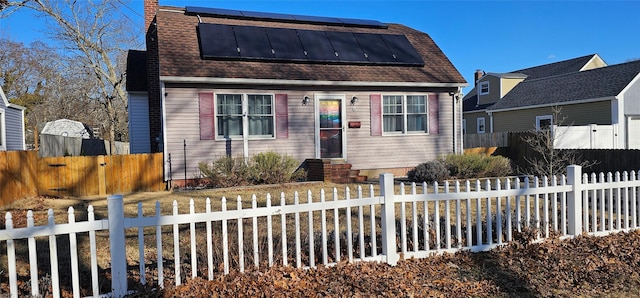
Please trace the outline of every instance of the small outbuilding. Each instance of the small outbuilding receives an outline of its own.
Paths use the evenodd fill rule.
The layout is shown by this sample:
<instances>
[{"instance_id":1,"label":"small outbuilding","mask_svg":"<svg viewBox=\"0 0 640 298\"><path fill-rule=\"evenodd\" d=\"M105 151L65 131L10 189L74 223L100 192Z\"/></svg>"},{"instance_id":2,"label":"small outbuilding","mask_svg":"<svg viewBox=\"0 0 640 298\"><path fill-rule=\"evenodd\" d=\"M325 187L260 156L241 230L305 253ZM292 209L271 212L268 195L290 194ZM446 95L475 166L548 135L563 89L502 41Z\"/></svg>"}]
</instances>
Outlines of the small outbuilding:
<instances>
[{"instance_id":1,"label":"small outbuilding","mask_svg":"<svg viewBox=\"0 0 640 298\"><path fill-rule=\"evenodd\" d=\"M93 138L93 131L88 125L78 121L66 119L58 119L58 120L47 122L41 132L41 134L54 135L58 135L68 137L73 137L87 139Z\"/></svg>"}]
</instances>

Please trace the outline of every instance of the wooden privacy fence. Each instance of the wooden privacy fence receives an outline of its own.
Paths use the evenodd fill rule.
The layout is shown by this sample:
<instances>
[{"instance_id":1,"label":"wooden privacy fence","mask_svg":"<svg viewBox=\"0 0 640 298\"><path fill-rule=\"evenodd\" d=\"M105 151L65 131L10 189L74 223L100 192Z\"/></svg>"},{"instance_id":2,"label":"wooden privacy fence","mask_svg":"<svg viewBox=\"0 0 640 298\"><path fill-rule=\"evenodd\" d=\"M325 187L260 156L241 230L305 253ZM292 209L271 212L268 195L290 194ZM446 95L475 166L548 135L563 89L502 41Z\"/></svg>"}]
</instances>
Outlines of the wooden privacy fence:
<instances>
[{"instance_id":1,"label":"wooden privacy fence","mask_svg":"<svg viewBox=\"0 0 640 298\"><path fill-rule=\"evenodd\" d=\"M151 154L96 156L52 157L38 158L38 151L8 151L0 153L0 200L3 205L7 205L15 200L36 195L59 196L74 196L105 195L109 193L129 193L137 191L157 191L166 189L163 180L163 157L161 153Z\"/></svg>"},{"instance_id":2,"label":"wooden privacy fence","mask_svg":"<svg viewBox=\"0 0 640 298\"><path fill-rule=\"evenodd\" d=\"M269 194L259 204L255 194L246 205L239 196L236 200L221 199L221 205L214 210L208 197L198 213L192 198L188 212L179 212L178 203L174 200L172 215L161 215L160 203L156 202L154 214L144 215L142 203L138 203L138 215L125 217L122 195L108 197L107 219L95 219L93 207L88 207L86 221L76 222L74 208L69 208L68 223L55 224L53 210L48 211L48 225L35 227L33 212L27 213L26 227L14 228L12 213L6 213L5 229L0 231L0 247L6 250L7 262L0 265L0 283L9 285L11 296L27 295L40 296L44 291L58 298L62 289L76 297L106 295L121 297L129 293L129 287L162 288L167 284L179 285L188 278L202 277L211 280L232 270L244 271L248 267L272 266L276 264L301 268L313 268L320 264L331 266L343 260L385 262L394 266L400 258L425 258L438 253L466 250L477 251L487 250L514 240L516 232L529 231L539 240L555 233L565 238L583 234L600 235L638 229L640 225L640 205L638 172L592 175L582 174L580 166L569 166L567 176L538 179L509 178L428 186L412 184L408 194L402 184L399 193L395 192L393 174L380 174L380 195L375 195L371 185L366 196L360 187L352 199L348 187L342 199L336 190L326 195L323 190L317 198L310 192L287 200L284 195L272 200ZM68 249L58 255L56 248L68 242ZM106 262L98 269L99 256L110 256ZM48 260L38 257L45 256L47 243L49 247Z\"/></svg>"}]
</instances>

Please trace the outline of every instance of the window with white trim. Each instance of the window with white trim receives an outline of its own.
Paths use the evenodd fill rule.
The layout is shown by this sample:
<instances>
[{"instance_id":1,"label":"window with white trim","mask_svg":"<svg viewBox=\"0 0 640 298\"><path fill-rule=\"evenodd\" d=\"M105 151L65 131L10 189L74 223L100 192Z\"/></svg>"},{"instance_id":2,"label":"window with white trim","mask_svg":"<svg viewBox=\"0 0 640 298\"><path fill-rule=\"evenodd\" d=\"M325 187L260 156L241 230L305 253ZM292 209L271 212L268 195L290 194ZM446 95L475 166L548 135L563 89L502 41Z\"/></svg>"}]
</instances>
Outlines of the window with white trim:
<instances>
[{"instance_id":1,"label":"window with white trim","mask_svg":"<svg viewBox=\"0 0 640 298\"><path fill-rule=\"evenodd\" d=\"M553 126L553 116L551 115L543 115L541 116L536 116L536 131L546 130Z\"/></svg>"},{"instance_id":2,"label":"window with white trim","mask_svg":"<svg viewBox=\"0 0 640 298\"><path fill-rule=\"evenodd\" d=\"M477 133L479 134L484 133L486 132L485 119L484 117L481 117L477 118Z\"/></svg>"},{"instance_id":3,"label":"window with white trim","mask_svg":"<svg viewBox=\"0 0 640 298\"><path fill-rule=\"evenodd\" d=\"M484 95L489 94L490 91L489 86L489 82L480 82L479 89L479 95Z\"/></svg>"},{"instance_id":4,"label":"window with white trim","mask_svg":"<svg viewBox=\"0 0 640 298\"><path fill-rule=\"evenodd\" d=\"M399 134L424 133L428 133L428 119L427 96L423 95L383 95L383 132L386 134Z\"/></svg>"},{"instance_id":5,"label":"window with white trim","mask_svg":"<svg viewBox=\"0 0 640 298\"><path fill-rule=\"evenodd\" d=\"M244 135L244 124L248 129L248 137L265 138L270 138L274 137L275 116L274 115L274 103L272 95L252 94L245 95L239 94L216 94L216 132L217 136L226 138L241 137Z\"/></svg>"}]
</instances>

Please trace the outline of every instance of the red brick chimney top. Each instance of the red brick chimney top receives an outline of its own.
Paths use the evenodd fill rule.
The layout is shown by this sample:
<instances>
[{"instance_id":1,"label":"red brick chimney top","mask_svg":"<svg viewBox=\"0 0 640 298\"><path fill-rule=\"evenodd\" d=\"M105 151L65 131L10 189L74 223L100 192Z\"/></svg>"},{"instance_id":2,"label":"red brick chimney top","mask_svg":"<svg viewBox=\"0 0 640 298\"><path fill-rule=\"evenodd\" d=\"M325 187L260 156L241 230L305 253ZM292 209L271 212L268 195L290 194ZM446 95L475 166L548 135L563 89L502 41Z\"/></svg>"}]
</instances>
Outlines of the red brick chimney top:
<instances>
[{"instance_id":1,"label":"red brick chimney top","mask_svg":"<svg viewBox=\"0 0 640 298\"><path fill-rule=\"evenodd\" d=\"M144 12L145 26L145 30L149 30L148 29L152 22L157 12L159 4L159 0L144 0Z\"/></svg>"}]
</instances>

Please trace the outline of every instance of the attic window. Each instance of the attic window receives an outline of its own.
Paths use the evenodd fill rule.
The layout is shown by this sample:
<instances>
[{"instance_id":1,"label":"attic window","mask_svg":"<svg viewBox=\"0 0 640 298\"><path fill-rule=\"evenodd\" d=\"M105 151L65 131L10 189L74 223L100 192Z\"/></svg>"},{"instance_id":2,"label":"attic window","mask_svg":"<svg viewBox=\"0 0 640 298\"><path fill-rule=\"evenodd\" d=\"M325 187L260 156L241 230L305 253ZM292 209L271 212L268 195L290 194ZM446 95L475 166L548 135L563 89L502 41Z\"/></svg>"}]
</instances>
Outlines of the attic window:
<instances>
[{"instance_id":1,"label":"attic window","mask_svg":"<svg viewBox=\"0 0 640 298\"><path fill-rule=\"evenodd\" d=\"M489 94L489 82L481 82L479 88L479 93L480 95L484 95Z\"/></svg>"}]
</instances>

